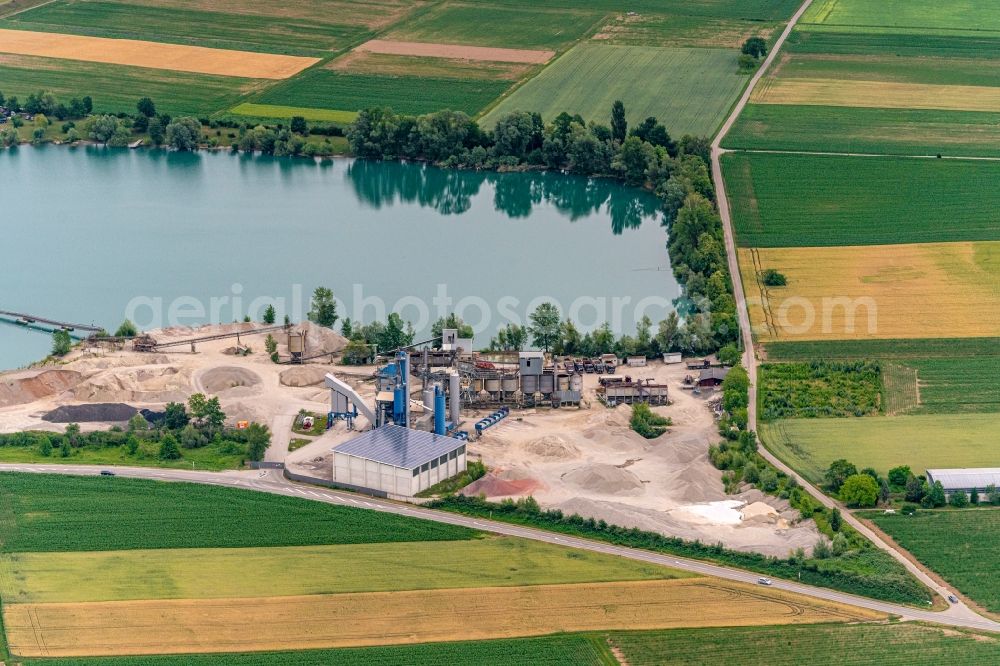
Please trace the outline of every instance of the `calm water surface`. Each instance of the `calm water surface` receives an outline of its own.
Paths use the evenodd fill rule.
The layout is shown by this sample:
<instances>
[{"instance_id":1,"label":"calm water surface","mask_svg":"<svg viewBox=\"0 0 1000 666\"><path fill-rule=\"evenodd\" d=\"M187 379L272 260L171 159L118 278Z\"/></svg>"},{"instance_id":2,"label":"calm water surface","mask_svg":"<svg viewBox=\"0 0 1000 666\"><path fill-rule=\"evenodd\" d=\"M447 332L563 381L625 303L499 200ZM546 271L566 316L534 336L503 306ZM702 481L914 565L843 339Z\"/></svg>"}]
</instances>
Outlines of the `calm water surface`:
<instances>
[{"instance_id":1,"label":"calm water surface","mask_svg":"<svg viewBox=\"0 0 1000 666\"><path fill-rule=\"evenodd\" d=\"M555 174L491 174L440 170L419 165L348 160L325 161L80 147L21 148L0 152L0 248L0 308L114 328L128 315L144 328L256 317L269 301L298 321L308 309L308 296L317 285L330 286L341 303L340 314L370 320L396 308L424 334L440 313L455 309L477 327L477 344L486 344L498 326L521 319L542 300L554 300L587 330L608 318L619 331L631 332L643 308L655 321L665 316L680 291L671 273L654 197L608 182ZM0 368L18 367L47 354L51 336L0 324Z\"/></svg>"}]
</instances>

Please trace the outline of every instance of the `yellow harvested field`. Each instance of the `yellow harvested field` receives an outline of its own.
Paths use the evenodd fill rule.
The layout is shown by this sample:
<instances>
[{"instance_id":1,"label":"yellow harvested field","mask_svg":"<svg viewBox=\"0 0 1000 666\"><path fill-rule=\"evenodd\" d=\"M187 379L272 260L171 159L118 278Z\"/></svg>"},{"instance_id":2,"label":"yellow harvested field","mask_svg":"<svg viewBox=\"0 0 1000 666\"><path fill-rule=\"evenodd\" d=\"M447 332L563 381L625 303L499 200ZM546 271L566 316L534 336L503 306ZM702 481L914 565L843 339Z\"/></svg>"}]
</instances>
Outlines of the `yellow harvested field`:
<instances>
[{"instance_id":1,"label":"yellow harvested field","mask_svg":"<svg viewBox=\"0 0 1000 666\"><path fill-rule=\"evenodd\" d=\"M975 337L1000 336L1000 242L959 242L876 246L773 248L740 249L740 266L755 335L761 341L878 338ZM757 278L761 267L773 268L787 276L787 287L762 287Z\"/></svg>"},{"instance_id":2,"label":"yellow harvested field","mask_svg":"<svg viewBox=\"0 0 1000 666\"><path fill-rule=\"evenodd\" d=\"M481 47L461 45L383 40L376 39L369 41L356 48L358 51L392 55L416 56L468 60L537 64L545 63L555 55L554 51Z\"/></svg>"},{"instance_id":3,"label":"yellow harvested field","mask_svg":"<svg viewBox=\"0 0 1000 666\"><path fill-rule=\"evenodd\" d=\"M313 58L260 53L124 39L113 39L42 32L0 29L0 52L25 55L133 66L157 69L249 78L276 79L287 78L316 63L319 59Z\"/></svg>"},{"instance_id":4,"label":"yellow harvested field","mask_svg":"<svg viewBox=\"0 0 1000 666\"><path fill-rule=\"evenodd\" d=\"M758 104L813 105L882 108L977 111L1000 111L1000 87L920 84L880 81L828 79L822 78L798 78L778 79L770 78L753 92L751 101Z\"/></svg>"},{"instance_id":5,"label":"yellow harvested field","mask_svg":"<svg viewBox=\"0 0 1000 666\"><path fill-rule=\"evenodd\" d=\"M10 652L25 657L250 651L414 643L526 636L572 631L717 626L745 626L869 620L883 618L881 614L781 592L710 579L679 580L456 590L359 593L333 595L236 599L34 604L4 604L4 616Z\"/></svg>"}]
</instances>

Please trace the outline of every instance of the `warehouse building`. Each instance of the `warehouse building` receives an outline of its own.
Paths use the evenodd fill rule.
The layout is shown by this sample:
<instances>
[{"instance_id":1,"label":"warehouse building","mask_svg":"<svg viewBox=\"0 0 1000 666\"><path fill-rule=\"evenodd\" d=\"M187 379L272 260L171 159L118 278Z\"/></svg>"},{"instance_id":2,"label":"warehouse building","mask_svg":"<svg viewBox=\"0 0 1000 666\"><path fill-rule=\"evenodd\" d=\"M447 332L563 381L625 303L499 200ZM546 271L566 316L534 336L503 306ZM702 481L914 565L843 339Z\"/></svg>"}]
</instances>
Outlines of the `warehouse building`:
<instances>
[{"instance_id":1,"label":"warehouse building","mask_svg":"<svg viewBox=\"0 0 1000 666\"><path fill-rule=\"evenodd\" d=\"M466 470L466 441L390 424L367 432L333 449L333 480L335 484L372 493L411 496Z\"/></svg>"},{"instance_id":2,"label":"warehouse building","mask_svg":"<svg viewBox=\"0 0 1000 666\"><path fill-rule=\"evenodd\" d=\"M1000 487L1000 468L957 468L953 469L927 469L928 483L940 482L945 492L949 493L961 490L969 493L974 489L981 492L990 485Z\"/></svg>"}]
</instances>

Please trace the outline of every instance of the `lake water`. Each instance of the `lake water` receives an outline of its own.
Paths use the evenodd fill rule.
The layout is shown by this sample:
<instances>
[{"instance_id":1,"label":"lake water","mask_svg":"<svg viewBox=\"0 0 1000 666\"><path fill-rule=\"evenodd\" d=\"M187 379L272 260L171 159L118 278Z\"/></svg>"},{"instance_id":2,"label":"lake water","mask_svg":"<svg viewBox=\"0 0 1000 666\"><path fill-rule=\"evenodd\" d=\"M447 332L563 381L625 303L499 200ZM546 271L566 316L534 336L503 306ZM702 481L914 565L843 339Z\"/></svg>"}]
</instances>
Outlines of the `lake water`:
<instances>
[{"instance_id":1,"label":"lake water","mask_svg":"<svg viewBox=\"0 0 1000 666\"><path fill-rule=\"evenodd\" d=\"M310 292L319 285L331 287L340 302L339 315L367 321L396 309L423 334L440 314L455 310L476 328L478 346L509 320L520 324L538 303L551 299L587 330L608 319L617 331L631 332L644 311L656 322L665 316L680 291L671 273L654 197L610 182L556 174L499 174L441 170L420 165L347 160L319 161L224 154L50 146L0 151L0 230L1 235L0 308L114 329L127 316L143 328L256 318L269 301L297 322L306 315ZM52 343L49 335L0 324L0 369L20 366L46 355Z\"/></svg>"}]
</instances>

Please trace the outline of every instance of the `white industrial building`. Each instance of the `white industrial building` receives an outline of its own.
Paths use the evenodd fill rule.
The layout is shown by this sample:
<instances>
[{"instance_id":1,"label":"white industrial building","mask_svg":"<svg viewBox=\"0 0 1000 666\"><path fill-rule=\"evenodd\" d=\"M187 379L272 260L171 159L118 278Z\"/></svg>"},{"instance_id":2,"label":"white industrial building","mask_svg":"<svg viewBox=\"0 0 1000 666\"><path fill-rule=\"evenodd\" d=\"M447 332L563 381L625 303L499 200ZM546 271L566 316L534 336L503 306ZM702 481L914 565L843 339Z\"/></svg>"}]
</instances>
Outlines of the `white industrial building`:
<instances>
[{"instance_id":1,"label":"white industrial building","mask_svg":"<svg viewBox=\"0 0 1000 666\"><path fill-rule=\"evenodd\" d=\"M939 481L946 493L961 491L970 492L974 489L981 492L990 485L1000 487L1000 468L957 468L953 469L927 469L927 480L932 484Z\"/></svg>"},{"instance_id":2,"label":"white industrial building","mask_svg":"<svg viewBox=\"0 0 1000 666\"><path fill-rule=\"evenodd\" d=\"M404 496L414 496L419 492L466 470L466 441L390 424L367 432L333 449L333 483L366 491Z\"/></svg>"}]
</instances>

